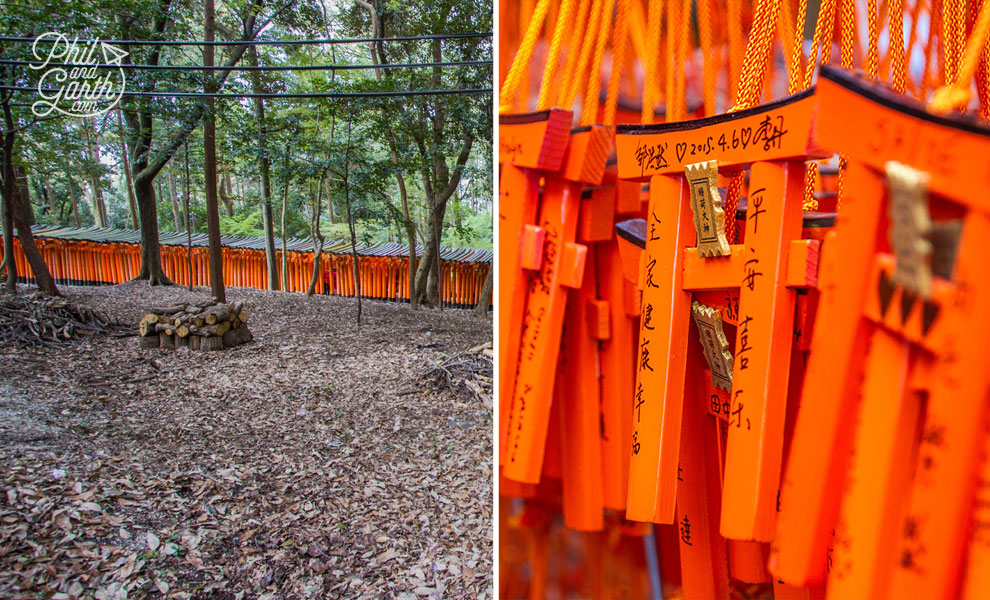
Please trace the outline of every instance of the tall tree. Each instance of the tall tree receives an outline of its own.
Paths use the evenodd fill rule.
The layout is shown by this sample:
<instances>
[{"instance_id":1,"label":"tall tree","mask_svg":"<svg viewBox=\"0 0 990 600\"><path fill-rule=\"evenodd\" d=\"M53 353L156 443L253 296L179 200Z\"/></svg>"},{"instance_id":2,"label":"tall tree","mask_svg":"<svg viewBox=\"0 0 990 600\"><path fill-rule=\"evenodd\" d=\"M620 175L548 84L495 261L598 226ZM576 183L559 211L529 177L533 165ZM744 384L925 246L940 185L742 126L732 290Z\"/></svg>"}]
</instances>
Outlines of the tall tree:
<instances>
[{"instance_id":1,"label":"tall tree","mask_svg":"<svg viewBox=\"0 0 990 600\"><path fill-rule=\"evenodd\" d=\"M198 102L179 118L180 126L158 152L153 154L154 118L155 106L148 98L129 98L124 110L125 120L128 126L134 189L139 209L142 243L142 266L137 279L147 279L151 285L166 285L171 283L162 270L154 183L154 179L206 114L211 112L209 102ZM142 35L162 37L170 21L169 10L172 0L157 0L153 10L151 27L146 30L139 28L140 16L124 21L121 33L123 40ZM260 29L270 22L270 18L259 25L257 19L263 0L252 0L245 9L245 14L241 19L242 33L239 41L253 41ZM205 77L213 83L211 89L219 90L231 72L231 68L238 63L246 50L246 44L233 47L222 67L218 69L214 77ZM161 47L153 46L142 64L157 66L161 58ZM139 63L129 46L125 46L128 62ZM156 82L152 78L146 85L153 91ZM281 6L275 13L283 11L292 4L291 0L288 4Z\"/></svg>"},{"instance_id":2,"label":"tall tree","mask_svg":"<svg viewBox=\"0 0 990 600\"><path fill-rule=\"evenodd\" d=\"M268 290L279 290L274 237L270 176L270 160L268 152L264 100L257 96L254 100L255 117L257 118L259 133L258 137L260 178L264 235ZM256 95L262 93L261 78L260 73L256 70L251 72L252 90ZM257 67L259 63L256 48L252 46L249 51L251 64Z\"/></svg>"},{"instance_id":3,"label":"tall tree","mask_svg":"<svg viewBox=\"0 0 990 600\"><path fill-rule=\"evenodd\" d=\"M204 125L204 157L205 187L209 244L209 266L212 295L221 303L226 302L223 269L222 252L217 191L216 142L214 98L206 97L207 112ZM214 0L204 0L205 44L203 48L205 88L207 94L215 93L216 86L213 79L214 49L212 44L214 40L215 22Z\"/></svg>"},{"instance_id":4,"label":"tall tree","mask_svg":"<svg viewBox=\"0 0 990 600\"><path fill-rule=\"evenodd\" d=\"M3 115L3 128L0 132L2 143L2 153L0 153L0 173L2 173L2 185L0 189L3 204L5 257L11 257L11 260L6 260L8 273L7 288L9 292L16 292L16 281L17 275L16 264L13 260L12 228L16 227L22 250L35 276L36 283L41 292L52 295L61 295L35 243L26 210L23 205L20 188L17 184L17 170L15 164L15 144L18 133L35 124L36 118L23 127L15 124L10 104L11 93L7 93L0 99Z\"/></svg>"}]
</instances>

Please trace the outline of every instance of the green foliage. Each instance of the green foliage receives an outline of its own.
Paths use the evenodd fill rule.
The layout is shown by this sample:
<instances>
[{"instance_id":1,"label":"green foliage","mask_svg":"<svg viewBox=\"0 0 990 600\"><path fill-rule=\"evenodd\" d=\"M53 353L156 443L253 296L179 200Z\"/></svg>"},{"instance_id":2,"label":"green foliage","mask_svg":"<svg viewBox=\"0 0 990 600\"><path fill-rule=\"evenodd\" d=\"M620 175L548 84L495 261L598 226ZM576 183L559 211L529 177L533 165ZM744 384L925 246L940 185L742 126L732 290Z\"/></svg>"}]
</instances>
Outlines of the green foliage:
<instances>
[{"instance_id":1,"label":"green foliage","mask_svg":"<svg viewBox=\"0 0 990 600\"><path fill-rule=\"evenodd\" d=\"M232 217L221 207L221 231L233 235L262 235L261 160L269 160L275 235L279 235L282 197L287 196L286 234L307 238L322 179L321 230L331 239L349 238L345 207L350 204L358 239L365 242L406 241L396 172L405 178L410 216L421 236L428 216L426 185L436 186L439 164L449 169L469 136L474 138L469 161L444 218L444 244L490 248L492 243L491 98L483 96L429 96L400 98L320 99L265 99L264 136L252 100L221 100L216 103L220 184L229 173ZM124 144L135 144L119 126L115 110L90 120L61 117L34 124L17 137L16 160L31 182L31 197L39 223L73 225L70 207L74 198L82 226L93 225L91 187L101 188L110 226L132 227L124 169ZM203 14L200 0L25 0L0 7L0 33L33 37L46 31L103 39L203 39ZM258 83L266 93L332 92L491 87L491 67L383 69L380 81L374 70L261 71ZM258 21L272 20L258 37L265 39L372 36L370 14L357 3L298 0L287 10L275 10L283 5L263 3ZM444 0L372 0L381 13L384 36L492 30L492 3ZM182 146L156 178L164 192L157 207L161 230L176 229L166 179L173 170L180 210L185 191L185 163L189 163L190 207L195 232L206 232L202 129L198 125L188 138L188 158ZM379 60L390 63L484 60L492 58L491 38L433 41L378 43ZM371 64L372 58L368 44L257 47L260 65ZM152 107L154 136L150 155L163 153L197 100L173 97L127 98L122 103L123 115L144 106ZM204 86L203 72L128 70L127 87L134 90L200 91ZM158 51L161 65L200 65L203 59L198 47L134 46L125 62L146 63ZM243 30L243 18L256 8L254 0L227 0L217 4L218 39L237 39ZM28 88L37 86L37 76L26 69L0 68L0 80ZM251 71L233 71L221 92L252 92ZM30 45L0 41L0 56L32 60ZM12 108L19 126L32 122L30 107ZM439 115L443 115L443 137L431 136ZM230 48L217 49L218 65L229 58ZM395 164L388 150L391 140L399 150ZM164 34L154 31L155 21L165 18ZM32 95L16 94L13 101L26 104Z\"/></svg>"}]
</instances>

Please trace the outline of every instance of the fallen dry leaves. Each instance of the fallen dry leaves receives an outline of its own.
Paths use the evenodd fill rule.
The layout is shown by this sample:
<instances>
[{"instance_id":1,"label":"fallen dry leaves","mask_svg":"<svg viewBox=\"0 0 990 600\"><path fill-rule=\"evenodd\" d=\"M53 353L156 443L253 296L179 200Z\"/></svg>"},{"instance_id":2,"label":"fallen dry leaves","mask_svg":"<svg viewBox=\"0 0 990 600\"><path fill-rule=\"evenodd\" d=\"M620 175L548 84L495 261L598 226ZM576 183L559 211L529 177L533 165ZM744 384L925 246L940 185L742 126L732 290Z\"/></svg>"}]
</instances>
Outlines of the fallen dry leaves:
<instances>
[{"instance_id":1,"label":"fallen dry leaves","mask_svg":"<svg viewBox=\"0 0 990 600\"><path fill-rule=\"evenodd\" d=\"M138 349L137 339L96 336L49 349L0 346L0 597L91 598L104 600L149 597L190 598L490 598L492 594L492 439L490 345L486 373L483 344L492 338L491 320L462 311L412 312L407 306L367 302L363 327L353 325L353 300L231 288L227 299L247 301L256 342L215 353ZM205 293L131 283L107 288L67 288L70 299L135 325L147 306L205 298ZM434 387L437 364L453 377Z\"/></svg>"}]
</instances>

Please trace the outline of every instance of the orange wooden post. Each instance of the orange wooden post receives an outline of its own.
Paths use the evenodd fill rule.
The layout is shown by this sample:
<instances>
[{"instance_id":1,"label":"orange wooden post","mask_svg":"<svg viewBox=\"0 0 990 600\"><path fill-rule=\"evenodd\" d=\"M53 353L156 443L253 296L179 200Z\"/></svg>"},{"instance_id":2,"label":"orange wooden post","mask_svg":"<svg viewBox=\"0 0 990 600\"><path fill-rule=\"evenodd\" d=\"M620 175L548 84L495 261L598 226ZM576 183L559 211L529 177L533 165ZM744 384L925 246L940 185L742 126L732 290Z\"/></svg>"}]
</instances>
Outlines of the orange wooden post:
<instances>
[{"instance_id":1,"label":"orange wooden post","mask_svg":"<svg viewBox=\"0 0 990 600\"><path fill-rule=\"evenodd\" d=\"M554 178L547 182L541 208L540 223L547 235L544 260L537 281L527 299L517 375L507 420L504 472L507 477L526 483L538 483L540 476L552 393L568 287L578 287L584 266L585 247L574 244L580 190L577 184Z\"/></svg>"},{"instance_id":2,"label":"orange wooden post","mask_svg":"<svg viewBox=\"0 0 990 600\"><path fill-rule=\"evenodd\" d=\"M921 410L921 397L915 390L908 389L908 377L912 360L909 343L890 332L880 329L873 333L865 363L862 398L849 473L835 535L832 565L828 579L829 598L887 598L896 537L903 518L910 479L909 465Z\"/></svg>"},{"instance_id":3,"label":"orange wooden post","mask_svg":"<svg viewBox=\"0 0 990 600\"><path fill-rule=\"evenodd\" d=\"M566 288L580 288L584 266L586 247L575 243L577 230L581 188L585 183L598 184L601 180L612 136L611 128L593 126L576 130L572 133L562 171L559 175L548 176L540 208L539 225L545 232L542 263L538 278L527 292L517 374L506 424L507 430L505 448L504 473L508 478L535 484L540 478L544 448L566 299Z\"/></svg>"},{"instance_id":4,"label":"orange wooden post","mask_svg":"<svg viewBox=\"0 0 990 600\"><path fill-rule=\"evenodd\" d=\"M718 422L706 415L704 409L706 376L702 367L703 356L696 328L691 328L687 358L684 409L682 423L681 449L677 477L676 524L680 539L681 578L685 600L704 600L727 599L729 595L729 578L726 542L718 531L721 489L721 479Z\"/></svg>"},{"instance_id":5,"label":"orange wooden post","mask_svg":"<svg viewBox=\"0 0 990 600\"><path fill-rule=\"evenodd\" d=\"M609 337L601 341L600 354L602 377L602 408L604 427L602 444L604 471L604 502L608 508L625 511L629 473L629 440L632 434L632 402L635 386L635 362L637 350L637 320L639 315L638 300L639 293L634 283L625 278L617 239L597 245L595 256L601 297L607 304L609 320Z\"/></svg>"},{"instance_id":6,"label":"orange wooden post","mask_svg":"<svg viewBox=\"0 0 990 600\"><path fill-rule=\"evenodd\" d=\"M962 597L966 600L974 600L990 597L990 569L985 568L990 562L990 426L984 433L983 465L980 472L972 519L972 535L969 547Z\"/></svg>"},{"instance_id":7,"label":"orange wooden post","mask_svg":"<svg viewBox=\"0 0 990 600\"><path fill-rule=\"evenodd\" d=\"M939 350L933 367L927 407L918 453L918 463L910 493L910 500L895 551L896 564L890 588L891 597L903 598L915 595L928 598L957 596L961 589L961 578L969 536L977 480L981 464L990 375L985 356L969 347L969 340L983 340L990 337L990 266L984 255L986 240L990 239L990 207L985 196L976 196L949 177L951 186L961 193L956 199L972 203L964 219L955 262L954 293L941 307L929 334ZM969 156L986 156L990 149L990 130L985 130L983 153ZM942 182L933 175L932 190ZM990 165L984 163L984 175L990 175ZM982 184L990 183L988 176Z\"/></svg>"},{"instance_id":8,"label":"orange wooden post","mask_svg":"<svg viewBox=\"0 0 990 600\"><path fill-rule=\"evenodd\" d=\"M499 338L499 386L501 397L499 404L500 465L505 453L508 421L518 362L528 282L532 272L539 269L543 250L543 231L536 226L539 203L539 180L542 172L558 171L562 163L572 116L569 111L553 110L533 115L499 115L500 146L499 151L500 174L498 195L500 258L498 296L500 329ZM411 290L407 290L406 297L411 295Z\"/></svg>"},{"instance_id":9,"label":"orange wooden post","mask_svg":"<svg viewBox=\"0 0 990 600\"><path fill-rule=\"evenodd\" d=\"M732 578L748 583L765 583L771 581L771 576L766 567L769 554L769 549L766 543L749 540L737 540L731 539L727 541L729 556L729 567Z\"/></svg>"},{"instance_id":10,"label":"orange wooden post","mask_svg":"<svg viewBox=\"0 0 990 600\"><path fill-rule=\"evenodd\" d=\"M727 538L770 541L773 536L780 476L795 298L794 292L786 287L787 261L790 240L800 238L804 168L804 162L761 162L752 165L743 258L745 262L740 291L739 315L732 380L730 424L727 444L720 530Z\"/></svg>"},{"instance_id":11,"label":"orange wooden post","mask_svg":"<svg viewBox=\"0 0 990 600\"><path fill-rule=\"evenodd\" d=\"M602 451L600 436L600 390L598 378L598 344L593 326L588 320L592 313L596 285L593 255L585 260L582 287L569 292L558 372L554 393L554 402L559 402L563 518L566 526L579 531L600 531L604 526ZM589 247L588 252L594 253L593 247Z\"/></svg>"}]
</instances>

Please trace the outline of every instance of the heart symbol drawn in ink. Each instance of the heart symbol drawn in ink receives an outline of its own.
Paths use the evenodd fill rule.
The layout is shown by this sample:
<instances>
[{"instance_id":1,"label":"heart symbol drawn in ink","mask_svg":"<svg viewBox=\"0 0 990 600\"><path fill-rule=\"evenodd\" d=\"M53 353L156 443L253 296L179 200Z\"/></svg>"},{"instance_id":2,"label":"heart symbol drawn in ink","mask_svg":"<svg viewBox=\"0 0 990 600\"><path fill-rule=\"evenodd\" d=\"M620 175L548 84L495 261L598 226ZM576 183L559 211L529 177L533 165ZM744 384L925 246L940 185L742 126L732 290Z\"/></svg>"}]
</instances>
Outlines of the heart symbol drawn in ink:
<instances>
[{"instance_id":1,"label":"heart symbol drawn in ink","mask_svg":"<svg viewBox=\"0 0 990 600\"><path fill-rule=\"evenodd\" d=\"M683 157L686 153L687 147L687 143L683 142L678 142L675 147L675 150L677 154L678 162L682 162Z\"/></svg>"},{"instance_id":2,"label":"heart symbol drawn in ink","mask_svg":"<svg viewBox=\"0 0 990 600\"><path fill-rule=\"evenodd\" d=\"M746 127L741 129L741 136L744 150L748 145L751 139L752 131L750 127Z\"/></svg>"}]
</instances>

